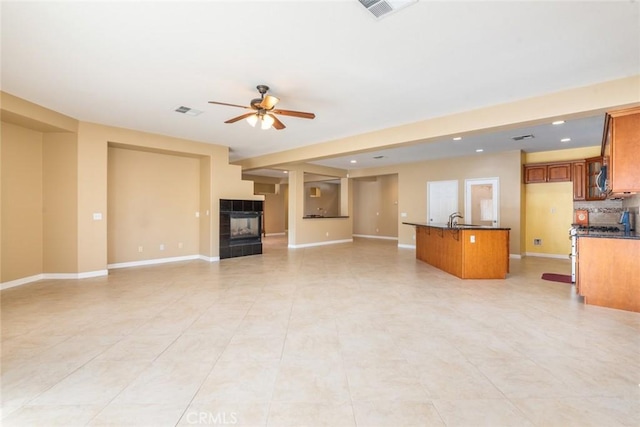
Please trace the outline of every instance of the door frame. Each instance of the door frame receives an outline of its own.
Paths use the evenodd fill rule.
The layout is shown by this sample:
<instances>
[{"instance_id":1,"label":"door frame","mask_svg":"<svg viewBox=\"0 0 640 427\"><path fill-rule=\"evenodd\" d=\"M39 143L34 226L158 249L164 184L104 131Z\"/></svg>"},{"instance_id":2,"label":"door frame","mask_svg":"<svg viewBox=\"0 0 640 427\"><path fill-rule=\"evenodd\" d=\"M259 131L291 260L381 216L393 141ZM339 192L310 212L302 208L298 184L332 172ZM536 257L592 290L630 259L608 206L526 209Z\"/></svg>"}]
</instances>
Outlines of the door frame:
<instances>
[{"instance_id":1,"label":"door frame","mask_svg":"<svg viewBox=\"0 0 640 427\"><path fill-rule=\"evenodd\" d=\"M500 222L499 183L499 177L491 177L489 178L481 178L465 179L465 200L464 204L465 208L465 216L468 217L468 221L472 223L472 205L471 196L472 192L471 187L474 185L482 185L491 184L492 186L493 203L492 204L495 215L491 227L500 227Z\"/></svg>"}]
</instances>

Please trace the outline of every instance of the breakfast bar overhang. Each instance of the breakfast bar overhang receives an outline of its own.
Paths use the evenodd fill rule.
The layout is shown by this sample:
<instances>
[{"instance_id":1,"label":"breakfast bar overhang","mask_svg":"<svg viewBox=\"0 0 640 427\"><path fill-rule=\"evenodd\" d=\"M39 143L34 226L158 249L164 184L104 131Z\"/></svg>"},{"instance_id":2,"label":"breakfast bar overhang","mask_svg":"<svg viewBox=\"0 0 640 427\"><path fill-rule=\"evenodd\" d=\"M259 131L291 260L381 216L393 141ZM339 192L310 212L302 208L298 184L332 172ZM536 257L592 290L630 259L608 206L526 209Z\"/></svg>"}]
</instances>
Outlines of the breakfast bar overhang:
<instances>
[{"instance_id":1,"label":"breakfast bar overhang","mask_svg":"<svg viewBox=\"0 0 640 427\"><path fill-rule=\"evenodd\" d=\"M504 279L509 271L509 234L510 228L468 225L451 227L447 225L407 222L402 223L416 227L416 258L444 271L463 279Z\"/></svg>"}]
</instances>

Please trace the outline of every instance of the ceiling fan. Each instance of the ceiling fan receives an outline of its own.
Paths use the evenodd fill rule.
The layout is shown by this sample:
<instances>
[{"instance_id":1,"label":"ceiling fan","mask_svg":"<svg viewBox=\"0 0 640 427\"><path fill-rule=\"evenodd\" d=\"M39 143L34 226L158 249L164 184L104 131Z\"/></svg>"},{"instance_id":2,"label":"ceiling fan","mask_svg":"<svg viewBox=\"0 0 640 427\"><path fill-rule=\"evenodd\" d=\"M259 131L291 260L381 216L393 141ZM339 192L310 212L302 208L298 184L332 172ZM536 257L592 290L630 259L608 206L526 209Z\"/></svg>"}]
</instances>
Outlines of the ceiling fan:
<instances>
[{"instance_id":1,"label":"ceiling fan","mask_svg":"<svg viewBox=\"0 0 640 427\"><path fill-rule=\"evenodd\" d=\"M279 98L267 94L269 87L265 85L258 85L257 89L260 94L260 98L251 99L250 106L245 106L227 103L212 101L208 102L214 104L230 106L254 110L253 111L227 120L225 123L234 123L245 118L249 124L254 127L259 120L262 129L268 129L272 127L279 131L286 127L276 116L276 114L301 118L311 119L315 119L315 114L306 112L293 111L289 110L275 109L275 105L279 102Z\"/></svg>"}]
</instances>

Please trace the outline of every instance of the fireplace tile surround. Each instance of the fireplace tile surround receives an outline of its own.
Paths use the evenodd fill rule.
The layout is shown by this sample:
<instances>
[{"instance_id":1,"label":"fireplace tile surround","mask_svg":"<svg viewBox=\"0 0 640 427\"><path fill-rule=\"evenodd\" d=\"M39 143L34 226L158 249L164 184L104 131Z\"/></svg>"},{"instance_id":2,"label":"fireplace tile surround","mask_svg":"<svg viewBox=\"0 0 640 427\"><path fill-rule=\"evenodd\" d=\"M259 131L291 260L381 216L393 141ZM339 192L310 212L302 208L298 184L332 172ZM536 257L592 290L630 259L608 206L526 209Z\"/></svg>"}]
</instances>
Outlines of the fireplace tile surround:
<instances>
[{"instance_id":1,"label":"fireplace tile surround","mask_svg":"<svg viewBox=\"0 0 640 427\"><path fill-rule=\"evenodd\" d=\"M220 254L220 259L256 255L262 254L262 240L261 242L262 227L263 201L259 200L242 200L220 199L220 238L219 242ZM231 223L233 217L238 218L243 218L258 217L258 222L250 222L251 225L257 224L257 228L251 237L243 236L239 238L232 236L232 231Z\"/></svg>"}]
</instances>

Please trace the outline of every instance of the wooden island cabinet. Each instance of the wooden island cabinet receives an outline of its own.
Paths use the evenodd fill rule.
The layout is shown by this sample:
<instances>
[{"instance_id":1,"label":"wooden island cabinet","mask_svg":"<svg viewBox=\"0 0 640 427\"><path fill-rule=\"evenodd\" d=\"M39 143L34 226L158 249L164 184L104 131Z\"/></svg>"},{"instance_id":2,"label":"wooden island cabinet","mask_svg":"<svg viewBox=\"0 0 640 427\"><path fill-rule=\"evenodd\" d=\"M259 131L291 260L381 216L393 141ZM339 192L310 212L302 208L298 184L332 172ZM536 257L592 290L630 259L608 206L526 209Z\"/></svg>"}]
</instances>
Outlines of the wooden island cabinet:
<instances>
[{"instance_id":1,"label":"wooden island cabinet","mask_svg":"<svg viewBox=\"0 0 640 427\"><path fill-rule=\"evenodd\" d=\"M468 227L452 227L404 222L403 224L416 226L416 258L444 271L463 279L504 279L509 271L509 228L498 228L478 226Z\"/></svg>"}]
</instances>

